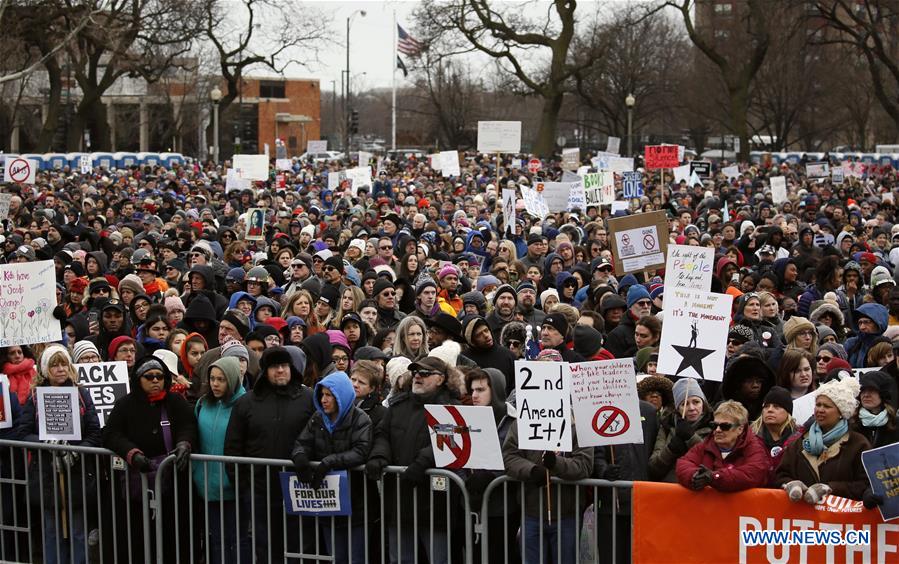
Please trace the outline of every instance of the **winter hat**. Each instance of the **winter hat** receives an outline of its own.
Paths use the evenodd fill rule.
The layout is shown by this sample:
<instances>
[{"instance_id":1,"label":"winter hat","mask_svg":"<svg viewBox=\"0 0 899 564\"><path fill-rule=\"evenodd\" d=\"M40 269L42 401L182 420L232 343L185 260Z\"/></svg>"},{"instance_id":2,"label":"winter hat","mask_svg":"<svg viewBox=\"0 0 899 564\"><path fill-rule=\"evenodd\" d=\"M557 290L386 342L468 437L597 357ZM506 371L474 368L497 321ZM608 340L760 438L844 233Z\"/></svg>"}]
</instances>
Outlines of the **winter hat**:
<instances>
[{"instance_id":1,"label":"winter hat","mask_svg":"<svg viewBox=\"0 0 899 564\"><path fill-rule=\"evenodd\" d=\"M672 391L674 396L675 404L676 408L680 411L685 401L690 397L698 397L702 399L703 403L708 404L707 399L699 385L695 379L687 377L681 379L674 383Z\"/></svg>"},{"instance_id":2,"label":"winter hat","mask_svg":"<svg viewBox=\"0 0 899 564\"><path fill-rule=\"evenodd\" d=\"M168 349L163 348L155 350L152 355L163 362L172 374L178 374L178 363L179 359L177 354Z\"/></svg>"},{"instance_id":3,"label":"winter hat","mask_svg":"<svg viewBox=\"0 0 899 564\"><path fill-rule=\"evenodd\" d=\"M496 290L493 297L493 304L495 305L499 296L506 293L510 294L513 298L514 301L517 305L517 294L515 290L511 285L507 284L501 284ZM480 277L478 280L478 285L480 288Z\"/></svg>"},{"instance_id":4,"label":"winter hat","mask_svg":"<svg viewBox=\"0 0 899 564\"><path fill-rule=\"evenodd\" d=\"M266 373L269 367L281 364L286 364L290 365L292 373L292 377L298 377L299 373L293 362L292 356L285 347L275 346L264 350L260 359L260 378L266 378Z\"/></svg>"},{"instance_id":5,"label":"winter hat","mask_svg":"<svg viewBox=\"0 0 899 564\"><path fill-rule=\"evenodd\" d=\"M584 357L589 359L596 355L602 347L603 343L603 338L601 333L594 328L586 325L579 324L575 326L573 340L574 350Z\"/></svg>"},{"instance_id":6,"label":"winter hat","mask_svg":"<svg viewBox=\"0 0 899 564\"><path fill-rule=\"evenodd\" d=\"M170 296L165 299L164 304L167 312L170 313L174 311L179 311L183 313L186 309L183 302L180 297L174 296Z\"/></svg>"},{"instance_id":7,"label":"winter hat","mask_svg":"<svg viewBox=\"0 0 899 564\"><path fill-rule=\"evenodd\" d=\"M402 375L408 371L408 367L412 363L411 359L403 356L390 358L386 366L386 371L389 382L390 380L391 387L395 387L397 381Z\"/></svg>"},{"instance_id":8,"label":"winter hat","mask_svg":"<svg viewBox=\"0 0 899 564\"><path fill-rule=\"evenodd\" d=\"M240 267L236 267L229 270L226 275L226 282L242 283L246 276L246 271Z\"/></svg>"},{"instance_id":9,"label":"winter hat","mask_svg":"<svg viewBox=\"0 0 899 564\"><path fill-rule=\"evenodd\" d=\"M549 288L540 294L539 299L540 304L544 304L549 296L554 296L558 300L559 296L557 290L553 288Z\"/></svg>"},{"instance_id":10,"label":"winter hat","mask_svg":"<svg viewBox=\"0 0 899 564\"><path fill-rule=\"evenodd\" d=\"M754 338L754 333L749 327L742 325L735 325L730 330L728 334L728 340L733 339L746 343L752 341Z\"/></svg>"},{"instance_id":11,"label":"winter hat","mask_svg":"<svg viewBox=\"0 0 899 564\"><path fill-rule=\"evenodd\" d=\"M332 347L340 347L344 349L349 352L350 348L346 335L342 331L336 330L327 330L326 333L328 337L330 343Z\"/></svg>"},{"instance_id":12,"label":"winter hat","mask_svg":"<svg viewBox=\"0 0 899 564\"><path fill-rule=\"evenodd\" d=\"M119 293L126 289L131 290L135 294L139 294L144 293L144 287L139 277L134 274L129 274L120 281L118 288Z\"/></svg>"},{"instance_id":13,"label":"winter hat","mask_svg":"<svg viewBox=\"0 0 899 564\"><path fill-rule=\"evenodd\" d=\"M371 346L364 346L358 348L355 352L353 357L355 361L364 360L388 360L389 358L381 349Z\"/></svg>"},{"instance_id":14,"label":"winter hat","mask_svg":"<svg viewBox=\"0 0 899 564\"><path fill-rule=\"evenodd\" d=\"M334 285L327 284L323 287L318 300L324 302L332 308L336 308L338 306L339 298L339 291ZM377 293L373 293L374 296L377 296Z\"/></svg>"},{"instance_id":15,"label":"winter hat","mask_svg":"<svg viewBox=\"0 0 899 564\"><path fill-rule=\"evenodd\" d=\"M536 293L536 288L534 284L529 280L524 280L518 284L516 291L519 293L524 290L528 289Z\"/></svg>"},{"instance_id":16,"label":"winter hat","mask_svg":"<svg viewBox=\"0 0 899 564\"><path fill-rule=\"evenodd\" d=\"M558 350L554 349L544 349L537 354L536 361L547 361L562 362L563 358L561 354Z\"/></svg>"},{"instance_id":17,"label":"winter hat","mask_svg":"<svg viewBox=\"0 0 899 564\"><path fill-rule=\"evenodd\" d=\"M825 367L825 371L828 372L838 369L851 370L852 368L846 359L835 356L834 358L829 361Z\"/></svg>"},{"instance_id":18,"label":"winter hat","mask_svg":"<svg viewBox=\"0 0 899 564\"><path fill-rule=\"evenodd\" d=\"M121 335L113 339L110 343L108 347L108 357L110 360L114 359L118 349L125 343L130 342L135 342L135 340L129 336L125 335Z\"/></svg>"},{"instance_id":19,"label":"winter hat","mask_svg":"<svg viewBox=\"0 0 899 564\"><path fill-rule=\"evenodd\" d=\"M631 308L634 304L642 299L650 299L650 294L644 286L640 284L635 284L630 286L627 293L627 307Z\"/></svg>"},{"instance_id":20,"label":"winter hat","mask_svg":"<svg viewBox=\"0 0 899 564\"><path fill-rule=\"evenodd\" d=\"M658 358L658 348L654 347L645 347L638 350L634 358L637 371L641 372L645 372L647 364L653 360L657 362ZM652 358L655 357L655 360Z\"/></svg>"},{"instance_id":21,"label":"winter hat","mask_svg":"<svg viewBox=\"0 0 899 564\"><path fill-rule=\"evenodd\" d=\"M376 298L379 294L388 289L395 289L394 285L390 281L383 278L379 278L374 284L372 292L372 296Z\"/></svg>"},{"instance_id":22,"label":"winter hat","mask_svg":"<svg viewBox=\"0 0 899 564\"><path fill-rule=\"evenodd\" d=\"M416 297L420 295L426 288L431 287L437 289L437 285L435 281L429 276L425 276L419 280L415 288L415 293Z\"/></svg>"},{"instance_id":23,"label":"winter hat","mask_svg":"<svg viewBox=\"0 0 899 564\"><path fill-rule=\"evenodd\" d=\"M341 258L337 256L331 256L325 260L324 265L334 267L338 273L343 274L344 272L344 266L343 262Z\"/></svg>"},{"instance_id":24,"label":"winter hat","mask_svg":"<svg viewBox=\"0 0 899 564\"><path fill-rule=\"evenodd\" d=\"M617 294L610 294L603 297L600 302L600 310L603 315L612 309L621 308L627 308L627 302Z\"/></svg>"},{"instance_id":25,"label":"winter hat","mask_svg":"<svg viewBox=\"0 0 899 564\"><path fill-rule=\"evenodd\" d=\"M75 343L72 350L72 358L74 363L79 363L81 358L87 353L92 352L100 357L99 350L93 342L85 340L80 340Z\"/></svg>"},{"instance_id":26,"label":"winter hat","mask_svg":"<svg viewBox=\"0 0 899 564\"><path fill-rule=\"evenodd\" d=\"M461 296L463 302L463 306L467 304L472 304L476 306L480 312L481 311L485 310L487 304L485 296L481 293L476 291L470 291L472 292L467 292Z\"/></svg>"},{"instance_id":27,"label":"winter hat","mask_svg":"<svg viewBox=\"0 0 899 564\"><path fill-rule=\"evenodd\" d=\"M438 274L438 279L441 280L445 277L449 275L454 275L459 276L459 272L457 268L452 264L445 264L440 270Z\"/></svg>"},{"instance_id":28,"label":"winter hat","mask_svg":"<svg viewBox=\"0 0 899 564\"><path fill-rule=\"evenodd\" d=\"M478 276L476 283L476 288L478 292L484 292L487 287L492 286L501 286L501 281L493 275L487 274L486 275ZM514 296L514 289L512 292ZM494 303L495 301L495 295L494 297Z\"/></svg>"},{"instance_id":29,"label":"winter hat","mask_svg":"<svg viewBox=\"0 0 899 564\"><path fill-rule=\"evenodd\" d=\"M889 375L882 371L871 371L860 374L859 378L860 390L867 388L874 388L879 394L882 402L887 403L891 401L893 384Z\"/></svg>"},{"instance_id":30,"label":"winter hat","mask_svg":"<svg viewBox=\"0 0 899 564\"><path fill-rule=\"evenodd\" d=\"M245 313L236 309L228 309L225 313L221 320L226 320L235 326L242 339L246 337L250 330L250 325L249 320Z\"/></svg>"},{"instance_id":31,"label":"winter hat","mask_svg":"<svg viewBox=\"0 0 899 564\"><path fill-rule=\"evenodd\" d=\"M856 378L848 378L840 380L831 380L821 385L816 391L815 397L824 396L828 397L836 405L840 412L843 419L849 420L855 413L858 406L858 402L857 398L860 391L860 384Z\"/></svg>"},{"instance_id":32,"label":"winter hat","mask_svg":"<svg viewBox=\"0 0 899 564\"><path fill-rule=\"evenodd\" d=\"M801 332L807 330L815 331L815 327L809 320L804 317L796 316L791 316L784 324L783 331L785 339L788 344Z\"/></svg>"},{"instance_id":33,"label":"winter hat","mask_svg":"<svg viewBox=\"0 0 899 564\"><path fill-rule=\"evenodd\" d=\"M835 343L827 343L819 346L818 351L827 351L832 353L835 358L839 358L843 360L848 360L848 356L843 346L839 344Z\"/></svg>"},{"instance_id":34,"label":"winter hat","mask_svg":"<svg viewBox=\"0 0 899 564\"><path fill-rule=\"evenodd\" d=\"M55 343L48 346L43 352L40 359L40 363L41 375L45 377L47 376L50 362L50 360L55 354L59 353L63 354L68 362L72 364L72 358L67 349L59 344Z\"/></svg>"},{"instance_id":35,"label":"winter hat","mask_svg":"<svg viewBox=\"0 0 899 564\"><path fill-rule=\"evenodd\" d=\"M638 397L642 400L651 392L656 392L661 393L663 406L670 406L674 404L673 391L672 393L673 386L672 381L663 376L655 375L650 375L640 380L637 384Z\"/></svg>"},{"instance_id":36,"label":"winter hat","mask_svg":"<svg viewBox=\"0 0 899 564\"><path fill-rule=\"evenodd\" d=\"M762 405L773 404L781 407L792 415L793 409L793 401L790 392L785 388L778 386L773 386L764 397Z\"/></svg>"},{"instance_id":37,"label":"winter hat","mask_svg":"<svg viewBox=\"0 0 899 564\"><path fill-rule=\"evenodd\" d=\"M134 373L134 378L138 380L145 374L151 370L158 370L162 372L166 381L169 381L171 377L171 373L166 364L160 359L154 356L146 356L135 366Z\"/></svg>"},{"instance_id":38,"label":"winter hat","mask_svg":"<svg viewBox=\"0 0 899 564\"><path fill-rule=\"evenodd\" d=\"M822 324L817 326L816 328L818 332L818 341L819 347L823 345L825 339L832 336L836 338L836 334L834 330L827 326Z\"/></svg>"},{"instance_id":39,"label":"winter hat","mask_svg":"<svg viewBox=\"0 0 899 564\"><path fill-rule=\"evenodd\" d=\"M438 358L443 361L446 365L451 367L457 365L458 358L461 353L462 348L458 342L451 340L446 340L441 345L430 350L428 356Z\"/></svg>"},{"instance_id":40,"label":"winter hat","mask_svg":"<svg viewBox=\"0 0 899 564\"><path fill-rule=\"evenodd\" d=\"M554 328L561 334L563 338L567 338L569 329L569 325L565 316L560 313L553 313L545 317L541 325L544 326L548 325Z\"/></svg>"},{"instance_id":41,"label":"winter hat","mask_svg":"<svg viewBox=\"0 0 899 564\"><path fill-rule=\"evenodd\" d=\"M649 292L650 298L654 300L659 297L664 295L664 284L654 284L651 288Z\"/></svg>"},{"instance_id":42,"label":"winter hat","mask_svg":"<svg viewBox=\"0 0 899 564\"><path fill-rule=\"evenodd\" d=\"M877 266L872 271L870 277L870 284L871 288L876 288L881 285L886 284L895 285L895 282L886 267L882 266Z\"/></svg>"}]
</instances>

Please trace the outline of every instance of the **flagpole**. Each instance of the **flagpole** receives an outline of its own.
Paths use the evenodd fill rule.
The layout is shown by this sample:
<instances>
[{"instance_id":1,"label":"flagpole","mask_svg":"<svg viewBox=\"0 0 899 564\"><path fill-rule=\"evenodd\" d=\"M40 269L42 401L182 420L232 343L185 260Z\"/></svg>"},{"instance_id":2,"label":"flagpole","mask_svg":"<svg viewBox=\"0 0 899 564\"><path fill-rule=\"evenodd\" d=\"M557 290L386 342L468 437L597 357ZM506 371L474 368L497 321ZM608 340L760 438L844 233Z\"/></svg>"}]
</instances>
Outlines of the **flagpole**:
<instances>
[{"instance_id":1,"label":"flagpole","mask_svg":"<svg viewBox=\"0 0 899 564\"><path fill-rule=\"evenodd\" d=\"M392 71L392 149L396 151L396 71L398 54L397 56L397 28L396 13L394 9L393 14L393 56L391 65Z\"/></svg>"}]
</instances>

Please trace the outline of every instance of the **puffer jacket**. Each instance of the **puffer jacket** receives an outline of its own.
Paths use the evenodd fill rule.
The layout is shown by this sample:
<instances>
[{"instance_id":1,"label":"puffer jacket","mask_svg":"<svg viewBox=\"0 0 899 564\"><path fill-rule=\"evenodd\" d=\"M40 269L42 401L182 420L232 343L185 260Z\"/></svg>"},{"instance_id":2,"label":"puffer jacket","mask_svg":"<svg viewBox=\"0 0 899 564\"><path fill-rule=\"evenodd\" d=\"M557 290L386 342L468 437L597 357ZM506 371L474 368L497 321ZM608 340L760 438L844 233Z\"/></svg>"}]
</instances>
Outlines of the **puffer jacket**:
<instances>
[{"instance_id":1,"label":"puffer jacket","mask_svg":"<svg viewBox=\"0 0 899 564\"><path fill-rule=\"evenodd\" d=\"M861 368L865 367L865 361L868 351L887 328L888 324L888 312L887 308L879 304L871 303L866 303L858 307L854 314L854 318L857 322L860 317L867 317L873 320L877 326L878 330L874 333L861 333L848 339L845 343L845 347L850 365L855 368Z\"/></svg>"},{"instance_id":2,"label":"puffer jacket","mask_svg":"<svg viewBox=\"0 0 899 564\"><path fill-rule=\"evenodd\" d=\"M693 447L675 463L678 482L686 488L691 488L692 477L701 465L712 471L712 481L710 485L713 489L724 492L732 492L764 486L768 483L768 459L762 441L754 435L747 424L726 459L714 440L714 434L710 434L700 443Z\"/></svg>"}]
</instances>

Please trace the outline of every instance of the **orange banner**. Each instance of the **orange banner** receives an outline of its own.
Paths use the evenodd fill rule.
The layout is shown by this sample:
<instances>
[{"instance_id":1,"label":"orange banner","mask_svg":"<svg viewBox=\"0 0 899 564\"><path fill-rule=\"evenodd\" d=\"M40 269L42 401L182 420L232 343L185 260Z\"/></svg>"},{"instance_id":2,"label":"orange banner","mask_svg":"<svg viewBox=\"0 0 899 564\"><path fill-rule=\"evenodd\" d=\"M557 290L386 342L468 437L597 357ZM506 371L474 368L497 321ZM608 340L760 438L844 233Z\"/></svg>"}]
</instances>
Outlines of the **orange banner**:
<instances>
[{"instance_id":1,"label":"orange banner","mask_svg":"<svg viewBox=\"0 0 899 564\"><path fill-rule=\"evenodd\" d=\"M674 484L638 482L633 487L633 562L637 564L680 563L841 563L848 562L899 563L899 522L884 523L877 510L865 510L861 503L829 495L823 504L814 507L803 502L792 503L782 490L758 489L737 493L719 493L708 488L701 492L695 492ZM762 531L788 531L777 535L761 536Z\"/></svg>"}]
</instances>

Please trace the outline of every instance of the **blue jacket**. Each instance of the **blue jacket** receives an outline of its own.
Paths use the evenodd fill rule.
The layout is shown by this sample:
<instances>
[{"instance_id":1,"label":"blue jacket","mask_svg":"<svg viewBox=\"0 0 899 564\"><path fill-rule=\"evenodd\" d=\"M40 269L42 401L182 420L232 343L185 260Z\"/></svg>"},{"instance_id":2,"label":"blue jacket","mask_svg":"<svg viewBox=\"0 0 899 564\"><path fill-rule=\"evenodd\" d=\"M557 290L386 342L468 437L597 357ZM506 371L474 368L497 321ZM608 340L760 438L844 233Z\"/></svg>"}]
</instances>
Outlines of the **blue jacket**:
<instances>
[{"instance_id":1,"label":"blue jacket","mask_svg":"<svg viewBox=\"0 0 899 564\"><path fill-rule=\"evenodd\" d=\"M247 392L240 384L240 366L237 357L223 357L210 366L218 368L224 372L228 381L228 398L223 400L216 400L210 393L199 400L195 408L199 434L199 453L210 455L223 455L226 432L234 404ZM215 462L192 464L193 479L199 495L209 501L231 500L235 498L235 492L227 474L222 473L223 465Z\"/></svg>"},{"instance_id":2,"label":"blue jacket","mask_svg":"<svg viewBox=\"0 0 899 564\"><path fill-rule=\"evenodd\" d=\"M888 326L888 320L889 316L887 308L882 305L874 303L867 303L858 307L853 314L856 321L862 317L867 317L874 321L878 328L877 333L860 333L846 341L845 347L850 365L855 368L863 368L865 365L865 360L868 352L875 340L881 336Z\"/></svg>"},{"instance_id":3,"label":"blue jacket","mask_svg":"<svg viewBox=\"0 0 899 564\"><path fill-rule=\"evenodd\" d=\"M316 412L321 416L324 427L331 435L339 427L341 423L354 406L355 398L355 392L349 377L343 372L333 372L315 384L313 395L313 401ZM326 414L320 402L321 390L324 387L328 388L334 396L338 405L338 416L336 420L332 421L330 417Z\"/></svg>"}]
</instances>

